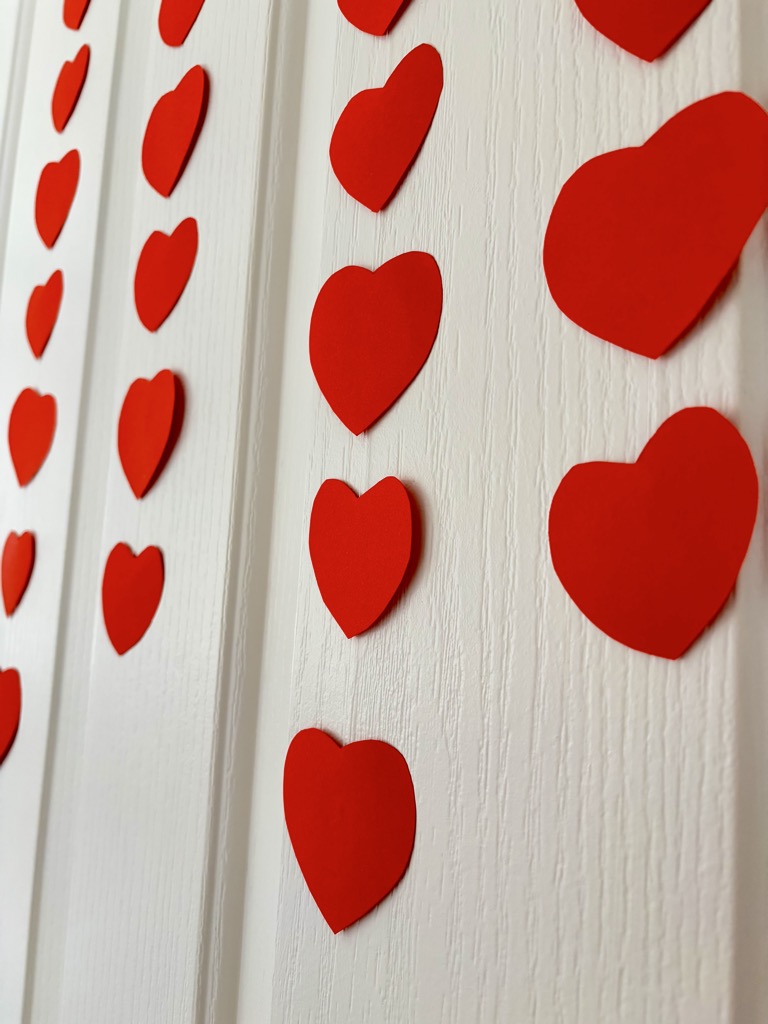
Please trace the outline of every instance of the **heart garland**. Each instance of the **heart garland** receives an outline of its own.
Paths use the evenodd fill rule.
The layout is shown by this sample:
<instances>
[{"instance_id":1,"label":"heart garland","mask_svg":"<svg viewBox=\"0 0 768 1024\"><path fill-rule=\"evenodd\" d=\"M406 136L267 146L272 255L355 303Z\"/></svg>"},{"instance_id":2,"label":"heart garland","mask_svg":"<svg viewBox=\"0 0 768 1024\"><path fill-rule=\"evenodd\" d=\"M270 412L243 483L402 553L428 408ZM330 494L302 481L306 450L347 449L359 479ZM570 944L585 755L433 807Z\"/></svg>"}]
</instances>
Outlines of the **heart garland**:
<instances>
[{"instance_id":1,"label":"heart garland","mask_svg":"<svg viewBox=\"0 0 768 1024\"><path fill-rule=\"evenodd\" d=\"M135 274L134 291L136 309L140 320L147 330L154 332L163 324L175 307L184 291L190 278L197 254L198 242L197 221L193 218L187 218L179 224L170 236L160 231L153 232L147 240L140 254Z\"/></svg>"},{"instance_id":2,"label":"heart garland","mask_svg":"<svg viewBox=\"0 0 768 1024\"><path fill-rule=\"evenodd\" d=\"M15 741L20 724L22 697L20 675L15 669L8 669L0 672L0 766L5 761Z\"/></svg>"},{"instance_id":3,"label":"heart garland","mask_svg":"<svg viewBox=\"0 0 768 1024\"><path fill-rule=\"evenodd\" d=\"M635 464L589 463L574 467L562 480L553 498L549 518L549 541L553 567L562 584L583 614L608 636L635 650L670 659L679 658L718 615L733 590L757 520L758 476L747 444L733 425L722 415L710 408L687 408L669 418L650 439Z\"/></svg>"},{"instance_id":4,"label":"heart garland","mask_svg":"<svg viewBox=\"0 0 768 1024\"><path fill-rule=\"evenodd\" d=\"M151 380L137 379L131 385L125 397L120 415L118 429L118 452L125 476L136 498L144 497L157 480L169 459L180 433L184 414L184 394L182 381L169 370L163 370Z\"/></svg>"},{"instance_id":5,"label":"heart garland","mask_svg":"<svg viewBox=\"0 0 768 1024\"><path fill-rule=\"evenodd\" d=\"M41 173L38 185L35 204L35 222L40 236L47 248L53 248L67 220L78 186L80 171L80 158L77 150L71 150L58 162L52 162L46 165Z\"/></svg>"},{"instance_id":6,"label":"heart garland","mask_svg":"<svg viewBox=\"0 0 768 1024\"><path fill-rule=\"evenodd\" d=\"M684 336L709 305L738 261L742 249L768 206L768 114L745 94L732 92L715 95L689 106L662 126L644 145L599 156L585 163L564 185L552 211L544 243L544 268L552 298L567 317L591 334L651 359L659 357Z\"/></svg>"},{"instance_id":7,"label":"heart garland","mask_svg":"<svg viewBox=\"0 0 768 1024\"><path fill-rule=\"evenodd\" d=\"M158 21L159 33L164 43L170 47L179 47L184 43L203 7L205 0L161 0Z\"/></svg>"},{"instance_id":8,"label":"heart garland","mask_svg":"<svg viewBox=\"0 0 768 1024\"><path fill-rule=\"evenodd\" d=\"M648 62L652 62L666 52L686 31L710 4L711 0L610 0L576 0L577 7L586 20L600 33L627 51Z\"/></svg>"},{"instance_id":9,"label":"heart garland","mask_svg":"<svg viewBox=\"0 0 768 1024\"><path fill-rule=\"evenodd\" d=\"M36 286L32 291L28 304L25 324L28 343L36 359L41 358L49 342L59 315L64 289L64 279L61 270L56 270L45 284Z\"/></svg>"},{"instance_id":10,"label":"heart garland","mask_svg":"<svg viewBox=\"0 0 768 1024\"><path fill-rule=\"evenodd\" d=\"M412 558L414 531L412 500L405 486L396 477L387 477L359 497L343 480L326 480L319 489L312 507L309 531L309 549L316 580L324 603L347 637L351 638L368 630L386 611L404 580Z\"/></svg>"},{"instance_id":11,"label":"heart garland","mask_svg":"<svg viewBox=\"0 0 768 1024\"><path fill-rule=\"evenodd\" d=\"M33 389L27 387L17 398L12 409L9 421L8 434L9 451L19 484L22 488L31 482L44 464L51 447L55 433L57 412L55 398L51 395L42 395Z\"/></svg>"},{"instance_id":12,"label":"heart garland","mask_svg":"<svg viewBox=\"0 0 768 1024\"><path fill-rule=\"evenodd\" d=\"M73 113L80 97L84 85L88 70L90 58L90 49L88 45L83 45L73 60L65 62L59 74L52 98L52 118L54 126L57 132L63 132Z\"/></svg>"},{"instance_id":13,"label":"heart garland","mask_svg":"<svg viewBox=\"0 0 768 1024\"><path fill-rule=\"evenodd\" d=\"M146 128L142 151L142 165L146 181L161 195L168 198L175 188L194 149L205 119L209 87L208 76L202 67L198 65L189 70L175 89L161 97L155 105Z\"/></svg>"},{"instance_id":14,"label":"heart garland","mask_svg":"<svg viewBox=\"0 0 768 1024\"><path fill-rule=\"evenodd\" d=\"M105 565L102 584L102 606L104 622L109 639L117 653L122 656L142 639L151 624L158 609L164 586L164 565L162 553L157 547L148 547L136 556L128 545L119 542L112 550Z\"/></svg>"},{"instance_id":15,"label":"heart garland","mask_svg":"<svg viewBox=\"0 0 768 1024\"><path fill-rule=\"evenodd\" d=\"M366 90L351 98L338 120L330 142L330 159L335 174L343 188L355 199L373 212L382 211L401 185L424 142L436 112L443 86L443 65L438 53L431 45L421 44L404 57L382 88Z\"/></svg>"},{"instance_id":16,"label":"heart garland","mask_svg":"<svg viewBox=\"0 0 768 1024\"><path fill-rule=\"evenodd\" d=\"M26 532L20 536L15 533L9 533L3 549L0 572L3 600L6 614L9 618L18 607L28 587L34 566L35 558L35 538L32 533Z\"/></svg>"},{"instance_id":17,"label":"heart garland","mask_svg":"<svg viewBox=\"0 0 768 1024\"><path fill-rule=\"evenodd\" d=\"M331 930L336 934L366 915L391 892L404 876L413 851L416 822L416 805L413 784L407 762L396 748L377 740L359 741L342 746L320 729L304 729L293 738L286 755L283 780L284 813L293 851L311 894Z\"/></svg>"}]
</instances>

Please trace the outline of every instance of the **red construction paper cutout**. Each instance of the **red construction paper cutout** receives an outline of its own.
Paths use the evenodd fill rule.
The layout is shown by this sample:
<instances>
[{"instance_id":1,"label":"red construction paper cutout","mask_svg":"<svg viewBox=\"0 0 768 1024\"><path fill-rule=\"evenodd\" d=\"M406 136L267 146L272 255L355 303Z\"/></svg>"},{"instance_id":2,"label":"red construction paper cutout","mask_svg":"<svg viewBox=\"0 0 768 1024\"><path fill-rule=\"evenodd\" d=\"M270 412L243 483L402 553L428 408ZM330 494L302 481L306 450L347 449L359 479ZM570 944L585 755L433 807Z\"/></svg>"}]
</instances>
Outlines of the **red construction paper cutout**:
<instances>
[{"instance_id":1,"label":"red construction paper cutout","mask_svg":"<svg viewBox=\"0 0 768 1024\"><path fill-rule=\"evenodd\" d=\"M149 547L136 556L126 543L118 543L111 552L105 567L102 585L102 604L105 627L111 643L118 654L123 655L142 639L149 627L158 609L164 586L164 566L162 552L156 547Z\"/></svg>"},{"instance_id":2,"label":"red construction paper cutout","mask_svg":"<svg viewBox=\"0 0 768 1024\"><path fill-rule=\"evenodd\" d=\"M576 4L584 17L596 30L627 51L650 63L666 52L685 32L706 8L712 0L576 0Z\"/></svg>"},{"instance_id":3,"label":"red construction paper cutout","mask_svg":"<svg viewBox=\"0 0 768 1024\"><path fill-rule=\"evenodd\" d=\"M72 62L68 61L64 63L59 74L52 98L52 118L54 126L57 132L61 133L69 121L80 97L86 79L90 57L90 49L88 45L83 45Z\"/></svg>"},{"instance_id":4,"label":"red construction paper cutout","mask_svg":"<svg viewBox=\"0 0 768 1024\"><path fill-rule=\"evenodd\" d=\"M64 24L69 28L73 30L79 30L89 6L91 0L64 0L63 11L63 16Z\"/></svg>"},{"instance_id":5,"label":"red construction paper cutout","mask_svg":"<svg viewBox=\"0 0 768 1024\"><path fill-rule=\"evenodd\" d=\"M28 304L26 316L26 334L31 349L36 358L41 358L49 341L58 318L64 289L64 279L61 270L56 270L45 284L37 286L33 289Z\"/></svg>"},{"instance_id":6,"label":"red construction paper cutout","mask_svg":"<svg viewBox=\"0 0 768 1024\"><path fill-rule=\"evenodd\" d=\"M169 370L163 370L151 380L139 378L132 383L123 402L118 428L118 452L125 475L135 496L140 499L147 493L158 479L174 448L182 426L184 410L183 383Z\"/></svg>"},{"instance_id":7,"label":"red construction paper cutout","mask_svg":"<svg viewBox=\"0 0 768 1024\"><path fill-rule=\"evenodd\" d=\"M754 463L744 439L730 422L711 408L687 408L666 420L632 464L588 463L571 468L560 484L552 502L549 519L549 539L553 566L565 589L583 613L604 633L633 649L668 659L678 659L716 618L732 592L749 545L757 514L758 484Z\"/></svg>"},{"instance_id":8,"label":"red construction paper cutout","mask_svg":"<svg viewBox=\"0 0 768 1024\"><path fill-rule=\"evenodd\" d=\"M80 158L77 150L71 150L60 161L47 164L41 173L36 195L35 212L36 225L41 239L48 248L52 248L61 233L70 211L78 185L80 170Z\"/></svg>"},{"instance_id":9,"label":"red construction paper cutout","mask_svg":"<svg viewBox=\"0 0 768 1024\"><path fill-rule=\"evenodd\" d=\"M162 39L168 46L177 47L183 44L194 24L206 0L162 0L159 13L158 27Z\"/></svg>"},{"instance_id":10,"label":"red construction paper cutout","mask_svg":"<svg viewBox=\"0 0 768 1024\"><path fill-rule=\"evenodd\" d=\"M404 485L396 477L386 477L359 497L341 480L325 480L315 498L310 518L309 549L317 583L324 603L347 637L351 638L366 631L384 614L402 584L411 559L414 529L410 496Z\"/></svg>"},{"instance_id":11,"label":"red construction paper cutout","mask_svg":"<svg viewBox=\"0 0 768 1024\"><path fill-rule=\"evenodd\" d=\"M20 721L21 709L21 684L19 674L15 669L0 671L0 765L4 762L12 747L17 735Z\"/></svg>"},{"instance_id":12,"label":"red construction paper cutout","mask_svg":"<svg viewBox=\"0 0 768 1024\"><path fill-rule=\"evenodd\" d=\"M708 307L738 261L742 249L768 205L768 114L751 99L740 93L723 93L698 102L673 117L641 147L615 151L587 161L564 185L551 214L544 245L544 267L552 296L563 313L585 330L616 345L651 358L659 357L684 335Z\"/></svg>"},{"instance_id":13,"label":"red construction paper cutout","mask_svg":"<svg viewBox=\"0 0 768 1024\"><path fill-rule=\"evenodd\" d=\"M394 403L416 377L428 358L436 337L442 312L443 292L439 267L431 255L421 252L409 252L392 259L373 272L359 266L348 266L333 274L322 287L315 304L310 325L310 361L320 389L338 418L356 435L367 429Z\"/></svg>"},{"instance_id":14,"label":"red construction paper cutout","mask_svg":"<svg viewBox=\"0 0 768 1024\"><path fill-rule=\"evenodd\" d=\"M154 332L162 325L177 304L189 280L195 262L198 245L197 221L193 218L187 218L179 224L170 236L156 230L147 240L138 259L134 285L135 302L139 319L148 330Z\"/></svg>"},{"instance_id":15,"label":"red construction paper cutout","mask_svg":"<svg viewBox=\"0 0 768 1024\"><path fill-rule=\"evenodd\" d=\"M365 740L342 746L319 729L304 729L294 737L287 752L284 769L283 792L285 818L294 853L308 887L329 927L335 934L365 916L393 890L405 874L413 852L416 825L416 806L413 784L407 762L397 749L383 741Z\"/></svg>"},{"instance_id":16,"label":"red construction paper cutout","mask_svg":"<svg viewBox=\"0 0 768 1024\"><path fill-rule=\"evenodd\" d=\"M337 0L339 9L344 16L353 26L366 33L378 36L383 36L390 30L408 5L411 0Z\"/></svg>"},{"instance_id":17,"label":"red construction paper cutout","mask_svg":"<svg viewBox=\"0 0 768 1024\"><path fill-rule=\"evenodd\" d=\"M26 486L38 473L49 453L56 429L56 399L51 395L41 395L36 390L28 388L19 394L12 409L9 420L8 439L10 454L20 486Z\"/></svg>"},{"instance_id":18,"label":"red construction paper cutout","mask_svg":"<svg viewBox=\"0 0 768 1024\"><path fill-rule=\"evenodd\" d=\"M206 114L209 87L208 76L203 68L198 65L188 71L176 88L158 100L149 119L144 138L142 153L142 166L147 181L157 192L166 197L170 196L181 177L198 139Z\"/></svg>"},{"instance_id":19,"label":"red construction paper cutout","mask_svg":"<svg viewBox=\"0 0 768 1024\"><path fill-rule=\"evenodd\" d=\"M436 112L443 85L443 66L438 52L430 45L422 44L407 54L394 70L383 87L362 91L351 99L340 116L333 133L330 146L331 164L340 183L351 196L375 213L384 208L402 183L423 144Z\"/></svg>"},{"instance_id":20,"label":"red construction paper cutout","mask_svg":"<svg viewBox=\"0 0 768 1024\"><path fill-rule=\"evenodd\" d=\"M6 615L10 617L19 605L27 589L35 563L35 536L29 532L19 535L12 532L7 537L2 556L1 577L3 599Z\"/></svg>"}]
</instances>

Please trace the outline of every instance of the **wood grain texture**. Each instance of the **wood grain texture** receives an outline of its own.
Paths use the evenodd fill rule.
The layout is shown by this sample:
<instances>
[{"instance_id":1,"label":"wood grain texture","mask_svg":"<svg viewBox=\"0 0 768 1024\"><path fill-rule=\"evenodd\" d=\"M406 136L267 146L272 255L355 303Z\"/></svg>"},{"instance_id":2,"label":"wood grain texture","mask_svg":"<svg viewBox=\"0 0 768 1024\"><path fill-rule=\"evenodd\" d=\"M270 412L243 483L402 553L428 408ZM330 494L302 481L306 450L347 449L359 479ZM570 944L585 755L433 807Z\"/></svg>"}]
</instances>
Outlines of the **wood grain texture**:
<instances>
[{"instance_id":1,"label":"wood grain texture","mask_svg":"<svg viewBox=\"0 0 768 1024\"><path fill-rule=\"evenodd\" d=\"M764 53L768 17L753 0L718 0L664 60L647 67L597 36L569 0L451 5L414 0L390 36L375 40L350 27L331 0L208 1L184 48L168 50L156 35L157 0L93 4L82 31L116 88L97 102L105 115L104 202L93 201L96 276L77 336L88 356L67 429L69 466L40 507L40 532L70 485L69 526L58 538L62 588L32 610L61 624L49 643L1 627L0 662L34 653L46 666L38 699L52 721L30 744L42 796L20 812L10 760L0 774L0 865L11 867L20 895L0 925L0 1019L9 1024L230 1024L460 1024L508 1021L530 1024L748 1024L768 1018L766 695L768 580L764 506L737 594L717 624L680 663L668 664L620 648L584 621L549 566L545 529L549 501L564 472L578 460L633 458L661 421L685 404L712 403L741 425L766 480L768 421L765 399L768 248L762 223L728 292L704 323L666 359L650 364L586 336L558 313L546 289L540 255L546 220L561 183L588 156L641 141L683 105L723 88L742 88L768 104ZM373 736L395 744L410 761L419 817L413 863L398 890L359 925L333 938L308 894L285 837L281 803L282 759L293 731L319 725L345 742ZM354 440L327 409L311 374L307 350L311 306L326 276L349 262L373 266L413 247L433 252L443 272L446 303L439 339L419 379L369 434ZM422 563L407 593L384 623L348 642L320 602L306 548L309 508L322 480L337 475L360 491L393 472L418 495L425 527ZM444 60L446 86L430 137L403 187L385 214L371 215L342 192L327 163L333 123L353 92L382 83L402 56L421 41L435 44ZM188 396L186 428L162 479L143 503L135 502L115 457L116 417L129 382L168 366L184 378ZM140 176L140 142L153 103L199 61L212 77L208 121L172 200L155 195ZM104 635L98 593L106 554L117 541L163 548L167 583L159 613L143 643L119 660ZM155 337L142 330L132 306L132 271L146 236L196 215L202 244L189 289ZM9 107L21 113L16 165L21 167L49 109L16 74ZM0 360L0 422L22 370L4 328ZM14 185L7 245L31 230L30 182ZM4 276L0 322L27 298L12 259ZM13 519L9 466L0 458L0 517ZM41 20L54 0L36 0L29 79ZM6 922L30 914L29 945ZM57 382L78 376L55 365Z\"/></svg>"}]
</instances>

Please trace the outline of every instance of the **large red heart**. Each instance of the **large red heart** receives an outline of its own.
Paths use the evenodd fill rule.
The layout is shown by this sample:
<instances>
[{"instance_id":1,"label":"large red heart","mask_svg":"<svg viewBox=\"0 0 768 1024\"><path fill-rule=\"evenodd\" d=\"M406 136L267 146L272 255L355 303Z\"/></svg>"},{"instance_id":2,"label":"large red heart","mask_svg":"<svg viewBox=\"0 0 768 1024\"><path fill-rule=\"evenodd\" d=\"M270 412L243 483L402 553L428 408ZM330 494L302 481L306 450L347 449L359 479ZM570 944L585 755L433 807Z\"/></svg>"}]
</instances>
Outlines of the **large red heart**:
<instances>
[{"instance_id":1,"label":"large red heart","mask_svg":"<svg viewBox=\"0 0 768 1024\"><path fill-rule=\"evenodd\" d=\"M62 132L70 119L81 94L85 81L88 69L90 56L90 49L88 45L83 45L72 62L68 61L64 63L59 74L52 98L52 118L56 132Z\"/></svg>"},{"instance_id":2,"label":"large red heart","mask_svg":"<svg viewBox=\"0 0 768 1024\"><path fill-rule=\"evenodd\" d=\"M51 395L42 395L33 389L27 388L19 394L12 409L9 420L8 437L10 454L20 486L26 486L36 475L42 466L50 450L55 432L57 411L55 398Z\"/></svg>"},{"instance_id":3,"label":"large red heart","mask_svg":"<svg viewBox=\"0 0 768 1024\"><path fill-rule=\"evenodd\" d=\"M80 158L77 150L71 150L60 161L47 164L41 173L36 194L35 217L38 233L46 246L51 249L61 233L70 211L78 185L80 169Z\"/></svg>"},{"instance_id":4,"label":"large red heart","mask_svg":"<svg viewBox=\"0 0 768 1024\"><path fill-rule=\"evenodd\" d=\"M378 36L385 35L394 24L411 0L337 0L340 11L349 22L361 31Z\"/></svg>"},{"instance_id":5,"label":"large red heart","mask_svg":"<svg viewBox=\"0 0 768 1024\"><path fill-rule=\"evenodd\" d=\"M385 612L395 596L408 570L413 547L413 514L409 492L396 477L387 477L359 497L341 480L325 480L315 498L310 518L309 549L315 575L323 601L347 637L351 638L369 629Z\"/></svg>"},{"instance_id":6,"label":"large red heart","mask_svg":"<svg viewBox=\"0 0 768 1024\"><path fill-rule=\"evenodd\" d=\"M416 808L413 784L406 760L392 745L376 740L357 741L342 747L327 734L317 729L305 729L296 735L289 746L284 767L283 792L285 819L294 853L308 887L328 925L335 934L362 918L387 896L401 880L409 864L415 840Z\"/></svg>"},{"instance_id":7,"label":"large red heart","mask_svg":"<svg viewBox=\"0 0 768 1024\"><path fill-rule=\"evenodd\" d=\"M12 532L7 537L2 556L2 564L0 572L4 605L7 616L11 616L19 605L27 589L33 570L35 559L35 538L32 533L26 532L20 536Z\"/></svg>"},{"instance_id":8,"label":"large red heart","mask_svg":"<svg viewBox=\"0 0 768 1024\"><path fill-rule=\"evenodd\" d=\"M126 543L118 543L111 552L105 567L102 585L102 607L106 631L113 646L119 655L123 655L142 639L155 616L162 594L164 582L164 566L162 552L156 547L149 547L136 556Z\"/></svg>"},{"instance_id":9,"label":"large red heart","mask_svg":"<svg viewBox=\"0 0 768 1024\"><path fill-rule=\"evenodd\" d=\"M205 118L208 94L208 76L202 67L198 65L188 71L176 88L158 99L148 122L142 149L142 164L146 180L157 192L166 197L170 196L179 180L195 146Z\"/></svg>"},{"instance_id":10,"label":"large red heart","mask_svg":"<svg viewBox=\"0 0 768 1024\"><path fill-rule=\"evenodd\" d=\"M627 646L646 653L672 659L679 658L718 615L734 587L750 541L757 515L758 481L749 449L734 425L711 408L689 408L670 417L651 438L635 464L589 463L574 467L565 475L552 501L549 519L549 540L553 565L561 583L582 612L603 632Z\"/></svg>"},{"instance_id":11,"label":"large red heart","mask_svg":"<svg viewBox=\"0 0 768 1024\"><path fill-rule=\"evenodd\" d=\"M5 760L13 745L18 731L21 712L21 684L18 672L13 669L0 671L0 765Z\"/></svg>"},{"instance_id":12,"label":"large red heart","mask_svg":"<svg viewBox=\"0 0 768 1024\"><path fill-rule=\"evenodd\" d=\"M26 334L31 349L36 358L41 358L49 341L58 318L64 289L64 279L61 270L56 270L45 284L37 286L33 289L28 304L26 316Z\"/></svg>"},{"instance_id":13,"label":"large red heart","mask_svg":"<svg viewBox=\"0 0 768 1024\"><path fill-rule=\"evenodd\" d=\"M663 54L680 37L708 6L711 0L576 0L576 4L585 18L600 32L622 48L650 63Z\"/></svg>"},{"instance_id":14,"label":"large red heart","mask_svg":"<svg viewBox=\"0 0 768 1024\"><path fill-rule=\"evenodd\" d=\"M551 214L544 245L544 266L550 291L557 305L569 318L589 332L623 348L653 358L660 356L685 334L711 302L738 261L742 248L768 205L768 114L742 93L723 93L696 103L674 116L641 147L611 152L586 162L564 185Z\"/></svg>"},{"instance_id":15,"label":"large red heart","mask_svg":"<svg viewBox=\"0 0 768 1024\"><path fill-rule=\"evenodd\" d=\"M206 0L161 0L158 23L159 31L162 39L168 46L177 47L183 44L187 36L191 30Z\"/></svg>"},{"instance_id":16,"label":"large red heart","mask_svg":"<svg viewBox=\"0 0 768 1024\"><path fill-rule=\"evenodd\" d=\"M140 499L151 489L169 459L178 438L183 420L184 402L182 382L169 370L163 370L151 380L139 378L132 383L123 402L118 428L118 452L125 475L135 496Z\"/></svg>"},{"instance_id":17,"label":"large red heart","mask_svg":"<svg viewBox=\"0 0 768 1024\"><path fill-rule=\"evenodd\" d=\"M373 272L359 266L348 266L333 274L323 286L315 303L310 326L310 361L320 389L339 419L356 435L368 428L392 405L414 379L426 361L434 344L441 316L443 296L440 270L433 257L424 252L409 252L392 259Z\"/></svg>"},{"instance_id":18,"label":"large red heart","mask_svg":"<svg viewBox=\"0 0 768 1024\"><path fill-rule=\"evenodd\" d=\"M330 145L331 164L340 183L351 196L374 212L380 211L389 201L400 186L423 144L437 109L443 85L443 66L438 52L430 45L422 44L407 54L394 70L382 88L365 90L351 99L340 116L333 133Z\"/></svg>"},{"instance_id":19,"label":"large red heart","mask_svg":"<svg viewBox=\"0 0 768 1024\"><path fill-rule=\"evenodd\" d=\"M91 0L64 0L63 11L63 19L66 26L73 30L79 30L89 6Z\"/></svg>"},{"instance_id":20,"label":"large red heart","mask_svg":"<svg viewBox=\"0 0 768 1024\"><path fill-rule=\"evenodd\" d=\"M139 257L135 276L134 291L137 313L141 321L149 331L156 331L168 317L178 302L189 280L196 258L198 243L197 221L193 218L188 218L181 222L170 236L156 230L147 240Z\"/></svg>"}]
</instances>

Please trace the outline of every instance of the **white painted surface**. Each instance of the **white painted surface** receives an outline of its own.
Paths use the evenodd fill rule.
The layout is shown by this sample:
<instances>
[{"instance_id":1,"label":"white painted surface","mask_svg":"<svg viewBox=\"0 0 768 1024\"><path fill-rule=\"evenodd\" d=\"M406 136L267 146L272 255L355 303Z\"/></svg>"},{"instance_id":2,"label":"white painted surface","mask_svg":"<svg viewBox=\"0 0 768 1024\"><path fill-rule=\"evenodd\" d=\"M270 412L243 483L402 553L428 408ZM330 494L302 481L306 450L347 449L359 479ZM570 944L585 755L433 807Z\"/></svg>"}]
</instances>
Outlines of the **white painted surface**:
<instances>
[{"instance_id":1,"label":"white painted surface","mask_svg":"<svg viewBox=\"0 0 768 1024\"><path fill-rule=\"evenodd\" d=\"M0 423L23 381L72 396L67 419L40 479L19 494L5 453L0 458L0 509L3 534L22 512L59 553L41 557L18 619L0 633L0 660L41 678L12 756L0 772L0 876L12 897L0 920L0 1022L109 1024L272 1021L276 1024L595 1024L754 1024L768 1018L766 679L768 673L765 506L736 596L712 631L678 664L666 664L623 649L591 628L563 593L550 568L544 535L548 501L566 469L588 458L630 459L664 418L686 404L711 403L738 420L766 476L766 227L750 243L737 280L704 324L666 359L650 364L589 338L561 317L547 294L539 258L546 218L562 181L588 156L642 140L684 104L723 88L743 88L768 103L768 19L757 0L718 0L665 60L646 67L595 35L569 0L461 5L414 0L388 39L365 37L342 20L332 0L208 3L184 48L168 51L155 33L156 0L111 4L94 0L81 35L104 60L119 29L106 164L104 203L90 190L91 236L97 238L95 289L82 282L81 324L59 325L49 354L35 367L17 320L34 281L17 282L24 255L7 261L1 302ZM334 939L308 896L285 837L280 802L282 759L292 731L316 724L349 741L372 735L394 743L410 760L420 813L414 858L403 885L367 919ZM307 361L307 324L316 292L330 272L350 262L373 265L411 247L433 252L444 274L446 304L438 342L419 380L366 438L351 438L320 398ZM322 479L338 475L360 490L391 472L408 482L420 498L426 535L422 565L403 602L379 629L347 642L321 605L305 549L309 506ZM330 174L326 151L334 120L353 91L382 82L401 57L420 41L437 46L447 83L431 134L401 193L378 218L354 204ZM183 375L189 398L183 438L156 489L139 505L124 482L113 448L117 414L128 383L166 366ZM28 77L14 76L9 108L22 112L6 252L22 253L34 241L25 168L51 158L46 99L73 33L46 31L59 0L37 0ZM212 77L211 105L199 145L173 198L161 201L139 175L140 139L154 100L199 61ZM142 644L119 660L104 636L98 600L102 563L117 540L164 549L167 584L158 616ZM143 332L131 305L132 272L143 239L191 214L200 222L201 254L179 309L155 337ZM109 70L105 66L64 138L93 146L107 110ZM87 356L79 425L77 352ZM43 572L64 574L60 618L58 584L42 587ZM83 249L65 258L86 273ZM36 45L57 48L44 60L33 60ZM40 833L36 806L46 764Z\"/></svg>"}]
</instances>

